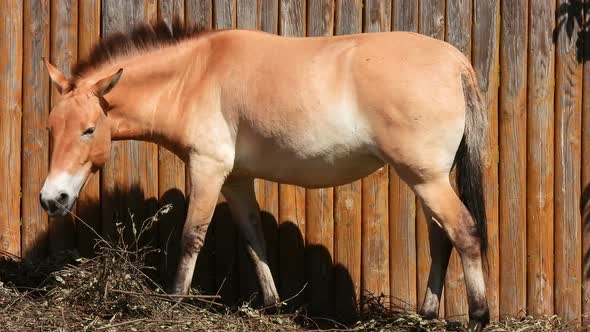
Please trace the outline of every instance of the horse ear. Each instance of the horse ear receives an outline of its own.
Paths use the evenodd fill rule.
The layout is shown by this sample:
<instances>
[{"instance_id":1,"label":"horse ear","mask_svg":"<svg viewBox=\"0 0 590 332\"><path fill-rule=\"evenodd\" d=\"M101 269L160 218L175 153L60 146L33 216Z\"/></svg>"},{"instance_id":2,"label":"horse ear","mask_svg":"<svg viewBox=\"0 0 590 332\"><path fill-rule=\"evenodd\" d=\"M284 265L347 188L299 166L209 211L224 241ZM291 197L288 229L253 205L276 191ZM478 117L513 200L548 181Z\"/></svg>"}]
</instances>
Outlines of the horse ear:
<instances>
[{"instance_id":1,"label":"horse ear","mask_svg":"<svg viewBox=\"0 0 590 332\"><path fill-rule=\"evenodd\" d=\"M55 67L49 63L45 57L42 58L48 71L51 80L56 86L57 90L60 94L67 89L69 83L65 76Z\"/></svg>"},{"instance_id":2,"label":"horse ear","mask_svg":"<svg viewBox=\"0 0 590 332\"><path fill-rule=\"evenodd\" d=\"M98 94L97 95L101 96L105 95L112 90L119 80L123 72L123 68L121 68L114 74L109 76L102 79L95 83L94 87L94 91Z\"/></svg>"}]
</instances>

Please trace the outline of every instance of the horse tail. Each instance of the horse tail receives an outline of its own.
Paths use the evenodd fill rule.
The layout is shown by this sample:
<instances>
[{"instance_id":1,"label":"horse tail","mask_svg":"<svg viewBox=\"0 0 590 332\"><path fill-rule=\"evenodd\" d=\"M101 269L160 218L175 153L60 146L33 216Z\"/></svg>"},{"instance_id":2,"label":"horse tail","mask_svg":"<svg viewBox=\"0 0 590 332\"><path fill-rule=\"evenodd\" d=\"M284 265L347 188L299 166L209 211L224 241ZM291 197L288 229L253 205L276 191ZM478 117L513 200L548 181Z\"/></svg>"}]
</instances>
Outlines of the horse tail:
<instances>
[{"instance_id":1,"label":"horse tail","mask_svg":"<svg viewBox=\"0 0 590 332\"><path fill-rule=\"evenodd\" d=\"M487 117L484 110L481 96L472 70L461 75L466 108L464 133L455 158L456 164L456 174L459 197L470 213L476 225L476 229L480 238L480 246L482 258L486 257L487 247L487 233L486 216L483 186L483 148L485 143L487 132Z\"/></svg>"}]
</instances>

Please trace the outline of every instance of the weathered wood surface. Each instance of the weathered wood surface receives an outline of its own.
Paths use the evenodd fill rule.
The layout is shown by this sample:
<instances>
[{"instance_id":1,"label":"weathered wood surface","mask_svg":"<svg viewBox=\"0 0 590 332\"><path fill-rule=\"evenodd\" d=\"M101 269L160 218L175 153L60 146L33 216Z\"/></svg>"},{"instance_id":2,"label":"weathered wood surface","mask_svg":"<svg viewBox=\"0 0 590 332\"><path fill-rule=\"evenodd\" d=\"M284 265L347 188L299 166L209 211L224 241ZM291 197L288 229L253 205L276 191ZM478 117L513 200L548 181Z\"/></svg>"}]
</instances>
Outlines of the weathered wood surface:
<instances>
[{"instance_id":1,"label":"weathered wood surface","mask_svg":"<svg viewBox=\"0 0 590 332\"><path fill-rule=\"evenodd\" d=\"M420 307L425 296L427 283L431 264L428 229L428 222L433 222L426 220L422 204L417 199L416 204L416 244L417 266L417 303ZM423 0L420 2L419 15L419 25L418 32L425 35L441 40L445 40L445 2L434 0ZM444 299L440 301L442 305L439 309L439 315L444 317Z\"/></svg>"},{"instance_id":2,"label":"weathered wood surface","mask_svg":"<svg viewBox=\"0 0 590 332\"><path fill-rule=\"evenodd\" d=\"M279 185L273 182L261 180L256 180L255 184L256 196L260 209L263 228L267 249L267 257L269 264L277 289L278 289L279 273L279 245L278 222L277 217L279 214ZM279 5L278 0L261 0L258 5L258 10L257 23L260 30L271 33L278 34L279 10Z\"/></svg>"},{"instance_id":3,"label":"weathered wood surface","mask_svg":"<svg viewBox=\"0 0 590 332\"><path fill-rule=\"evenodd\" d=\"M475 70L481 95L483 99L484 107L488 116L488 135L484 155L484 174L485 202L487 217L487 224L489 248L487 258L487 293L491 318L497 318L499 313L499 275L500 271L499 246L498 161L498 96L499 74L499 0L490 0L488 1L475 1L473 10L472 63ZM461 301L463 310L454 312L447 306L447 317L457 314L467 315L466 297L462 297ZM447 298L447 305L452 301Z\"/></svg>"},{"instance_id":4,"label":"weathered wood surface","mask_svg":"<svg viewBox=\"0 0 590 332\"><path fill-rule=\"evenodd\" d=\"M245 247L245 241L242 235L238 232L238 237L240 241L237 252L240 281L240 298L243 300L249 300L251 294L260 293L259 284L256 277L254 266L250 258L244 249ZM240 29L257 29L257 5L256 0L237 0L236 5L236 27ZM256 184L255 191L258 186Z\"/></svg>"},{"instance_id":5,"label":"weathered wood surface","mask_svg":"<svg viewBox=\"0 0 590 332\"><path fill-rule=\"evenodd\" d=\"M212 28L213 24L213 5L212 1L206 0L185 0L185 19L186 23L197 27L202 30L208 30Z\"/></svg>"},{"instance_id":6,"label":"weathered wood surface","mask_svg":"<svg viewBox=\"0 0 590 332\"><path fill-rule=\"evenodd\" d=\"M530 7L529 29L528 74L527 88L528 94L527 135L527 280L527 308L529 313L536 316L553 313L553 296L554 274L553 268L554 232L554 193L553 189L554 169L554 87L555 49L552 39L555 22L555 3L551 1L544 1Z\"/></svg>"},{"instance_id":7,"label":"weathered wood surface","mask_svg":"<svg viewBox=\"0 0 590 332\"><path fill-rule=\"evenodd\" d=\"M416 309L418 301L417 292L416 219L416 197L406 183L401 180L395 172L394 168L390 166L390 184L389 189L390 205L390 270L390 282L391 300L393 304L410 309ZM394 0L392 12L392 30L418 32L419 4L418 0Z\"/></svg>"},{"instance_id":8,"label":"weathered wood surface","mask_svg":"<svg viewBox=\"0 0 590 332\"><path fill-rule=\"evenodd\" d=\"M582 102L582 168L581 172L582 188L581 201L580 203L582 215L582 229L583 243L582 270L581 272L583 280L582 284L583 294L582 293L583 304L582 313L590 313L590 213L590 209L588 203L590 203L590 122L590 23L590 10L586 10L584 20L586 27L583 44L577 44L578 50L578 61L583 63L583 81L582 85L583 89ZM586 327L590 321L590 317L584 317L583 320ZM590 2L586 1L586 5L590 6ZM584 46L583 51L580 46Z\"/></svg>"},{"instance_id":9,"label":"weathered wood surface","mask_svg":"<svg viewBox=\"0 0 590 332\"><path fill-rule=\"evenodd\" d=\"M92 253L96 237L95 233L88 227L90 227L100 234L101 233L100 182L100 170L88 180L80 194L76 207L76 213L88 226L77 221L77 236L78 248L81 254L86 255ZM78 59L86 58L95 44L100 39L100 29L101 5L100 0L78 1Z\"/></svg>"},{"instance_id":10,"label":"weathered wood surface","mask_svg":"<svg viewBox=\"0 0 590 332\"><path fill-rule=\"evenodd\" d=\"M50 88L48 75L43 63L42 57L49 59L50 45L50 1L28 0L24 2L23 23L23 47L24 51L23 68L23 106L22 129L22 160L27 162L22 163L22 200L21 204L22 232L21 256L32 257L46 254L48 249L48 217L39 204L39 192L45 179L49 165L48 155L49 143L49 136L46 128L49 111L49 94Z\"/></svg>"},{"instance_id":11,"label":"weathered wood surface","mask_svg":"<svg viewBox=\"0 0 590 332\"><path fill-rule=\"evenodd\" d=\"M472 1L468 0L448 0L446 10L446 25L445 40L458 49L469 59L471 59L472 19ZM465 299L467 295L466 291L462 264L459 256L456 250L452 250L445 281L444 298L443 304L449 303L453 307L449 310L451 314L447 315L442 306L439 315L442 317L450 317L455 314L462 314L466 313L468 309L466 300L457 301L453 299ZM455 176L455 171L453 170L451 178L454 180ZM455 180L451 183L455 185Z\"/></svg>"},{"instance_id":12,"label":"weathered wood surface","mask_svg":"<svg viewBox=\"0 0 590 332\"><path fill-rule=\"evenodd\" d=\"M186 196L186 176L187 174L184 162L171 152L160 146L158 150L158 205L160 208L168 204L172 204L172 210L167 214L162 216L159 221L159 246L162 253L160 261L161 273L168 280L176 270L177 260L180 248L180 236L186 214L187 205ZM183 22L185 21L185 12L184 1L180 0L159 0L157 4L157 19L167 22L170 26L176 20Z\"/></svg>"},{"instance_id":13,"label":"weathered wood surface","mask_svg":"<svg viewBox=\"0 0 590 332\"><path fill-rule=\"evenodd\" d=\"M306 302L310 302L310 312L314 315L328 315L333 314L334 306L334 271L332 258L334 257L334 188L323 188L321 189L310 189L306 190L305 267L305 279L308 283L306 290ZM308 0L307 5L307 36L332 36L334 29L334 0Z\"/></svg>"},{"instance_id":14,"label":"weathered wood surface","mask_svg":"<svg viewBox=\"0 0 590 332\"><path fill-rule=\"evenodd\" d=\"M304 260L305 238L305 189L291 185L279 184L279 213L278 217L279 227L279 275L290 275L288 279L280 279L278 290L281 298L289 298L297 294L303 289L305 281L305 265ZM279 33L284 36L299 37L305 36L305 3L297 0L280 0L279 5ZM289 303L294 309L303 303L304 297L302 293Z\"/></svg>"},{"instance_id":15,"label":"weathered wood surface","mask_svg":"<svg viewBox=\"0 0 590 332\"><path fill-rule=\"evenodd\" d=\"M362 180L362 217L361 240L361 291L377 296L384 295L387 299L390 295L389 236L389 199L388 195L389 167L385 166ZM363 33L386 31L391 31L391 1L365 1L364 8ZM364 294L361 294L361 301L363 301Z\"/></svg>"},{"instance_id":16,"label":"weathered wood surface","mask_svg":"<svg viewBox=\"0 0 590 332\"><path fill-rule=\"evenodd\" d=\"M499 132L499 144L500 154L499 158L500 236L500 261L509 261L512 263L502 266L500 278L500 315L518 316L526 307L526 235L526 204L526 136L527 110L527 79L528 1L520 1L502 2L501 15L500 73L502 80L500 87Z\"/></svg>"},{"instance_id":17,"label":"weathered wood surface","mask_svg":"<svg viewBox=\"0 0 590 332\"><path fill-rule=\"evenodd\" d=\"M23 2L16 0L0 1L0 132L4 140L0 145L0 178L2 182L0 189L0 251L17 256L21 255L20 203L21 185L21 130L23 106L22 96L23 76Z\"/></svg>"},{"instance_id":18,"label":"weathered wood surface","mask_svg":"<svg viewBox=\"0 0 590 332\"><path fill-rule=\"evenodd\" d=\"M237 258L237 252L243 250L243 244L239 242L235 223L233 221L224 198L221 194L217 208L211 223L214 228L216 268L215 275L217 287L221 287L221 290L225 303L234 303L238 299L240 285L239 266ZM215 29L236 28L236 5L235 0L214 0L212 3L212 27Z\"/></svg>"},{"instance_id":19,"label":"weathered wood surface","mask_svg":"<svg viewBox=\"0 0 590 332\"><path fill-rule=\"evenodd\" d=\"M78 2L74 0L51 0L50 48L51 52L49 61L67 77L71 76L70 69L77 62L78 54ZM77 244L76 237L76 224L72 215L67 215L63 217L51 217L49 223L49 246L52 253L58 252L62 250L75 248ZM59 97L59 93L54 85L50 88L51 104L51 108L55 107L56 101ZM50 141L50 153L53 142Z\"/></svg>"},{"instance_id":20,"label":"weathered wood surface","mask_svg":"<svg viewBox=\"0 0 590 332\"><path fill-rule=\"evenodd\" d=\"M534 315L558 313L569 319L588 311L590 238L588 198L590 190L590 91L589 43L580 43L579 22L588 21L579 2L564 1L378 0L139 0L125 1L106 0L0 1L0 132L3 136L0 157L6 161L0 172L5 185L0 197L0 250L29 258L76 246L84 254L91 254L95 236L89 228L69 219L48 219L38 204L38 194L49 168L50 143L45 121L56 96L40 57L48 58L67 75L75 59L85 57L99 37L126 30L136 23L177 17L204 29L235 27L256 29L293 36L318 36L392 30L414 30L452 43L472 60L490 124L485 157L485 189L489 236L487 284L492 319L502 314L518 314L521 308ZM254 185L261 210L271 271L283 296L298 291L308 281L306 291L292 305L308 303L312 313L355 313L352 299L359 300L362 289L391 295L413 309L422 301L430 262L425 219L412 193L390 167L359 181L341 187L310 190L259 180ZM159 264L169 270L177 253L171 233L179 231L184 218L185 196L191 186L180 159L152 144L124 142L114 144L111 160L101 172L90 179L82 193L75 212L95 230L112 237L116 220L128 221L130 209L139 223L162 203L173 201L174 213L163 218L149 236L168 254ZM216 292L221 284L225 303L233 303L259 289L222 196L194 277L202 289ZM454 319L466 319L468 311L461 262L454 252L448 270L441 315Z\"/></svg>"},{"instance_id":21,"label":"weathered wood surface","mask_svg":"<svg viewBox=\"0 0 590 332\"><path fill-rule=\"evenodd\" d=\"M577 55L578 49L576 44L580 26L568 23L557 28L556 35L556 62L555 73L556 77L555 94L555 163L556 167L554 175L555 183L554 189L555 207L555 247L554 251L555 277L555 312L566 319L578 319L582 311L582 270L582 227L579 207L581 194L581 130L582 74L582 65L578 62ZM565 13L561 12L560 17L568 21L573 19L569 1L561 0L557 2L558 13L564 8L568 9Z\"/></svg>"},{"instance_id":22,"label":"weathered wood surface","mask_svg":"<svg viewBox=\"0 0 590 332\"><path fill-rule=\"evenodd\" d=\"M153 144L135 141L112 142L111 157L104 167L101 179L103 194L101 198L103 209L102 217L103 221L102 228L104 234L109 237L114 237L115 220L121 222L133 219L135 223L140 223L155 212L157 206L158 186L158 176L157 146ZM102 21L101 28L103 37L119 31L124 31L133 26L142 22L148 22L154 19L156 9L149 1L139 0L121 2L112 0L102 0ZM156 237L157 233L155 228L152 232Z\"/></svg>"},{"instance_id":23,"label":"weathered wood surface","mask_svg":"<svg viewBox=\"0 0 590 332\"><path fill-rule=\"evenodd\" d=\"M353 319L356 315L356 304L359 299L361 282L361 222L362 218L361 209L361 200L362 184L360 179L350 184L336 187L334 194L335 207L334 216L334 262L336 266L334 278L335 292L335 313L344 319ZM335 35L341 35L358 33L362 32L362 1L353 0L335 1Z\"/></svg>"}]
</instances>

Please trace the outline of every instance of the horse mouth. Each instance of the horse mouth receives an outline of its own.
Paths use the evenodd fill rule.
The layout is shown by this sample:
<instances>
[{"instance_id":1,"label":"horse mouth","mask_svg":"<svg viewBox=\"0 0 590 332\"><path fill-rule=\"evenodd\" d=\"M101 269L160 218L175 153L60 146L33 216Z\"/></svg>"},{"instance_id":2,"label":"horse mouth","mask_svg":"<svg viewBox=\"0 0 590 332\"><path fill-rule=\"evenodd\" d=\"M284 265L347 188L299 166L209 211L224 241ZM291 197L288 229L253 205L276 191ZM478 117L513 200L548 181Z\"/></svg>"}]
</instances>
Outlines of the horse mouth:
<instances>
[{"instance_id":1,"label":"horse mouth","mask_svg":"<svg viewBox=\"0 0 590 332\"><path fill-rule=\"evenodd\" d=\"M72 200L65 205L58 203L52 208L46 209L48 216L53 217L63 217L70 213L72 209L77 201L78 197L74 197Z\"/></svg>"}]
</instances>

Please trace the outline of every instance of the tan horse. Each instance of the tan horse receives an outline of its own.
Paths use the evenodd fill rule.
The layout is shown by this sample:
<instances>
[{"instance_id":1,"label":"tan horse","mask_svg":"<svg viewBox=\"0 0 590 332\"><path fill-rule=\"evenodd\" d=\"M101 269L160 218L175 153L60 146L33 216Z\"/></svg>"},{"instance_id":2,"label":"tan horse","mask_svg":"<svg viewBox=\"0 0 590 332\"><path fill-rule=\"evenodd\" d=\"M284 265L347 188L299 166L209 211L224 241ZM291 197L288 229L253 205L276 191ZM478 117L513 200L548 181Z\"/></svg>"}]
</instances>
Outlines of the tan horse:
<instances>
[{"instance_id":1,"label":"tan horse","mask_svg":"<svg viewBox=\"0 0 590 332\"><path fill-rule=\"evenodd\" d=\"M469 301L470 327L477 331L488 323L489 317L482 263L486 248L485 215L482 190L481 150L487 131L484 111L481 107L474 73L467 59L449 44L417 34L397 32L353 35L324 38L288 38L255 31L229 30L193 34L177 25L170 29L161 25L139 27L130 33L109 38L97 46L87 61L78 64L70 80L47 62L49 74L61 94L49 117L49 127L54 145L49 173L40 195L41 204L51 215L64 214L72 207L88 176L107 161L112 140L134 139L158 143L173 151L189 165L191 185L188 216L183 229L181 257L174 284L173 292L186 293L190 287L200 241L199 226L209 223L220 192L225 196L234 219L247 242L247 250L255 265L265 304L273 304L279 299L267 262L267 256L253 184L255 177L312 188L341 185L367 175L386 164L392 165L420 199L428 216L432 262L427 292L421 312L427 318L437 317L448 259L454 245L462 260ZM456 162L460 199L450 185L449 173Z\"/></svg>"}]
</instances>

